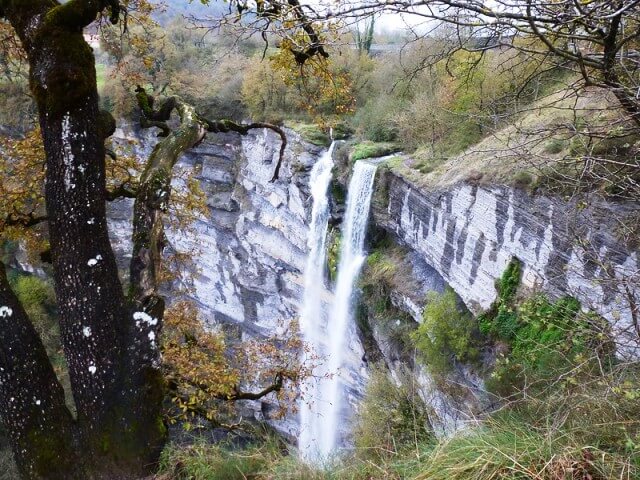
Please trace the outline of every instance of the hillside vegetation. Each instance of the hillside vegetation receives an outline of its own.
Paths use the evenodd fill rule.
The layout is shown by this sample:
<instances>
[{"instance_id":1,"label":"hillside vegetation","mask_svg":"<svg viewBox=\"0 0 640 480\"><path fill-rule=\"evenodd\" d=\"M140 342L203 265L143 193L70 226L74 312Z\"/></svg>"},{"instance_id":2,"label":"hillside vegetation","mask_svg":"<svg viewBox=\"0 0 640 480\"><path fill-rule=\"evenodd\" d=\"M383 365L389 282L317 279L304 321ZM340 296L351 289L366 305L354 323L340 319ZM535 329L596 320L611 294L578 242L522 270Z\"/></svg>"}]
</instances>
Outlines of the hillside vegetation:
<instances>
[{"instance_id":1,"label":"hillside vegetation","mask_svg":"<svg viewBox=\"0 0 640 480\"><path fill-rule=\"evenodd\" d=\"M612 328L570 296L555 298L521 288L521 264L514 258L496 283L496 303L477 316L467 310L451 287L421 295L421 309L414 316L398 306L394 294L416 295L420 288L408 273L412 267L406 249L389 236L374 231L360 282L357 325L365 343L377 333L384 335L406 368L394 371L381 357L367 356L366 391L358 410L348 450L314 467L299 460L296 449L260 422L246 421L232 403L276 394L284 407L277 415L294 415L299 385L311 370L298 359L305 348L296 332L277 333L270 339L228 342L226 337L244 337L234 325L212 331L194 304L174 300L188 296L188 285L170 291L162 339L153 331L144 336L163 357L156 398L159 411L152 423L159 436L170 433L153 480L337 480L404 479L427 480L640 480L640 373L637 361L618 357ZM337 226L343 214L347 181L355 161L387 156L384 166L423 190L442 190L461 183L509 185L530 195L558 196L586 209L590 195L637 205L640 200L640 132L611 89L580 83L580 78L562 63L528 53L542 47L537 41L519 50L452 48L449 30L418 38L397 34L378 37L378 51L354 32L327 31L327 58L299 61L279 48L285 41L272 32L257 38L232 35L238 25L228 22L204 34L180 14L205 15L207 2L168 2L166 10L149 10L144 22L132 21L126 32L104 26L95 53L100 105L122 125L137 122L141 109L152 118L154 100L178 95L199 112L188 119L221 119L207 124L209 132L228 132L232 121L270 122L277 133L282 125L313 146L327 148L334 138L344 140L336 151L336 176L330 188L331 226L327 257L328 282L336 281L341 238ZM46 264L51 253L47 228L26 229L49 220L44 198L45 158L24 57L0 51L0 166L7 180L0 181L1 254L8 267L8 282L42 342L56 379L66 388L68 412L76 413L64 351L58 306L49 267L30 273L19 270L18 251ZM463 367L478 375L490 403L460 430L444 438L432 424L433 409L423 397L413 373L421 372L445 394L463 399L466 393L453 374ZM155 231L162 230L163 214L181 231L212 212L195 173L180 179L188 187L166 203L172 184L166 170L156 172L147 194L162 193L153 204ZM107 139L107 193L136 199L144 159L132 157L135 140L120 151ZM179 268L191 252L170 252L176 256L158 271L158 290L188 282ZM621 217L616 219L631 250L637 250L640 221ZM0 431L0 478L15 479L18 473ZM633 302L637 284L627 278L619 285ZM161 255L167 239L162 234L148 251ZM149 325L159 324L147 312L132 310ZM0 23L1 38L16 39L6 23ZM95 267L103 256L97 255L85 265ZM256 395L243 388L265 385ZM121 294L121 280L114 270L114 283ZM637 330L638 307L630 306ZM99 439L105 451L115 444ZM230 199L227 214L239 206ZM302 162L295 174L307 175ZM74 159L62 148L64 160Z\"/></svg>"}]
</instances>

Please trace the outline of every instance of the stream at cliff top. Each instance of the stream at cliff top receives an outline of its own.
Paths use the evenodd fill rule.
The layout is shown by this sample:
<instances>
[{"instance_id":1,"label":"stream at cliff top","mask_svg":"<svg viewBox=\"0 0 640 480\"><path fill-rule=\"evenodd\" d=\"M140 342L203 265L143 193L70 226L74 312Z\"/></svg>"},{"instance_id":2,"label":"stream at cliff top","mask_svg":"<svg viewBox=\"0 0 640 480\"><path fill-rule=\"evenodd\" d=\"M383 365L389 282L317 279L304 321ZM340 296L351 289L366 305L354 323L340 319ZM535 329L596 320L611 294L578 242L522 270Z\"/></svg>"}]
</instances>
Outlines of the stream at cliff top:
<instances>
[{"instance_id":1,"label":"stream at cliff top","mask_svg":"<svg viewBox=\"0 0 640 480\"><path fill-rule=\"evenodd\" d=\"M344 349L348 346L343 343L353 319L353 292L364 258L364 242L376 169L375 165L360 161L355 164L348 190L345 216L343 222L340 258L333 303L326 312L322 300L324 286L326 255L326 239L329 210L327 189L331 179L333 144L314 166L311 173L313 207L308 241L309 254L305 271L305 290L301 321L302 336L318 358L312 375L303 386L303 402L300 413L300 428L299 449L303 458L312 463L320 463L329 459L335 452L341 441L338 423L343 406L343 391L340 370L343 365Z\"/></svg>"}]
</instances>

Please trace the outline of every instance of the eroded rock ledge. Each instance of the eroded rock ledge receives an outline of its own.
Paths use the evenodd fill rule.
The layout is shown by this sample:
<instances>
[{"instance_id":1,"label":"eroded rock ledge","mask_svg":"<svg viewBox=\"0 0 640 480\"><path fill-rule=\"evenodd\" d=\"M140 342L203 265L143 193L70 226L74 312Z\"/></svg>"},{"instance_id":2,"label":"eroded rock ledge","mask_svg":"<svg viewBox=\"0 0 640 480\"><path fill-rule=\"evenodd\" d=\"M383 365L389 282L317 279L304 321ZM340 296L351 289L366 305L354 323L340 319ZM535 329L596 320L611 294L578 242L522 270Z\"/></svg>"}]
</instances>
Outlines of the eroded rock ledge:
<instances>
[{"instance_id":1,"label":"eroded rock ledge","mask_svg":"<svg viewBox=\"0 0 640 480\"><path fill-rule=\"evenodd\" d=\"M382 170L378 179L378 204L374 211L375 222L394 235L397 240L422 256L454 289L473 313L477 314L489 308L497 296L495 281L500 277L511 258L517 257L523 264L523 287L544 292L552 298L569 295L578 299L584 308L597 312L611 322L620 347L620 354L639 354L637 326L633 322L639 313L640 293L637 289L640 261L638 251L621 241L621 225L615 219L640 214L639 206L616 204L593 198L582 204L541 196L532 196L509 187L460 184L441 191L426 191L392 171Z\"/></svg>"}]
</instances>

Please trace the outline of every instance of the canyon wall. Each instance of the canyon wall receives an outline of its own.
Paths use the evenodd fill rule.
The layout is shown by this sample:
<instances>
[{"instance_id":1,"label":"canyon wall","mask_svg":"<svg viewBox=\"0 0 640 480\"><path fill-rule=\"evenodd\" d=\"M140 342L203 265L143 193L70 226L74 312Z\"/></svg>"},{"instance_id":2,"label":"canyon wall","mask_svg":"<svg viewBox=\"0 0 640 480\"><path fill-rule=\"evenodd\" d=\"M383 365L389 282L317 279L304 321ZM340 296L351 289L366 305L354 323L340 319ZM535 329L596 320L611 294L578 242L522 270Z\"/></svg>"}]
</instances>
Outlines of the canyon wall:
<instances>
[{"instance_id":1,"label":"canyon wall","mask_svg":"<svg viewBox=\"0 0 640 480\"><path fill-rule=\"evenodd\" d=\"M497 296L495 283L514 256L523 263L523 288L544 292L553 298L573 294L586 309L594 310L611 322L618 338L620 355L637 355L637 308L640 293L633 289L638 283L638 252L624 245L616 228L616 216L639 214L636 207L610 204L596 200L585 206L542 196L533 196L507 187L461 184L439 191L429 191L414 184L396 172L382 167L378 174L372 220L376 227L385 230L406 249L410 274L415 290L392 292L392 301L399 310L407 312L416 323L421 321L426 293L450 285L475 315L489 308ZM270 184L280 140L269 132L256 132L244 138L231 134L211 136L179 161L178 170L194 170L207 198L208 214L198 219L189 231L169 230L169 244L176 252L191 252L193 264L182 278L189 297L198 305L208 326L240 339L279 336L292 328L301 304L310 207L309 172L322 150L291 132L280 180ZM348 431L351 415L365 391L369 363L382 357L397 381L407 373L415 379L421 397L431 409L430 421L438 434L447 434L461 427L491 406L479 374L467 365L454 365L451 381L462 387L454 396L437 385L415 358L394 341L390 333L374 325L370 334L377 353L363 350L361 339L363 332L354 328L349 332L346 374L349 409L344 411L343 431ZM129 249L130 201L124 200L110 206L111 229L114 245L125 267ZM293 440L297 435L297 420L293 414L280 420L271 416L278 406L269 398L251 404L249 409L256 418L269 420L281 432ZM120 130L117 134L121 140L135 138L133 153L144 159L156 140L149 134ZM334 209L334 217L340 217L340 207ZM174 188L182 188L181 180L176 180ZM331 292L325 291L327 302L331 302Z\"/></svg>"},{"instance_id":2,"label":"canyon wall","mask_svg":"<svg viewBox=\"0 0 640 480\"><path fill-rule=\"evenodd\" d=\"M639 278L639 257L637 248L622 241L624 233L618 219L640 214L638 206L609 203L597 198L584 203L566 202L561 199L530 195L510 187L462 184L438 191L427 191L390 170L378 180L385 200L384 208L375 209L375 221L393 234L397 240L422 256L456 292L473 313L478 314L490 307L497 295L495 284L512 258L520 260L523 266L522 283L525 290L545 292L551 299L569 295L578 299L584 309L594 311L609 320L615 332L620 354L638 356L637 316L640 303Z\"/></svg>"},{"instance_id":3,"label":"canyon wall","mask_svg":"<svg viewBox=\"0 0 640 480\"><path fill-rule=\"evenodd\" d=\"M209 328L223 331L228 338L239 340L284 337L295 328L303 296L303 272L306 262L308 225L310 210L309 174L312 167L324 149L303 141L293 131L288 131L289 140L279 180L270 183L280 149L280 139L273 132L256 130L244 137L234 134L209 135L204 142L183 156L177 166L177 172L194 171L207 200L208 213L198 218L187 230L168 229L169 256L174 252L189 253L184 274L172 285L170 298L175 299L175 289L184 288L186 296L198 306L202 318ZM130 250L131 199L111 203L109 211L111 237L123 271L126 267ZM366 375L362 358L364 353L354 329L349 334L346 374L348 401L354 406L364 391ZM292 440L297 437L298 422L295 415L277 419L278 402L270 396L255 402L241 402L251 415L260 420L266 419L281 433ZM126 127L116 132L117 143L140 158L146 158L157 139L148 131L139 132ZM173 185L174 189L184 188L183 176L179 172ZM347 409L341 422L343 430L347 430L351 409ZM326 300L331 301L331 292L325 291ZM245 387L258 389L257 384Z\"/></svg>"}]
</instances>

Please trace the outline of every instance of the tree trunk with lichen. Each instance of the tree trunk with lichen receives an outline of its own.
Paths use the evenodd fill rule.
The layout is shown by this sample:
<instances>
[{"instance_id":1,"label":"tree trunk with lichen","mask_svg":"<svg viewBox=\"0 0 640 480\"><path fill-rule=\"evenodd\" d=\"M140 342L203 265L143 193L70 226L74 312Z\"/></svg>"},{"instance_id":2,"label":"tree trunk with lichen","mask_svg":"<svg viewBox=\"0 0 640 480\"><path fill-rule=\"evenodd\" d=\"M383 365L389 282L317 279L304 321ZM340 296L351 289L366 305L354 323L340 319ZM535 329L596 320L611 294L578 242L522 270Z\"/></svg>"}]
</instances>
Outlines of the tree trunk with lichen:
<instances>
[{"instance_id":1,"label":"tree trunk with lichen","mask_svg":"<svg viewBox=\"0 0 640 480\"><path fill-rule=\"evenodd\" d=\"M112 21L118 21L118 0L71 0L63 4L52 0L0 0L0 18L6 18L16 31L27 54L30 68L30 87L37 104L46 157L45 198L56 294L59 305L60 329L77 414L75 419L65 405L64 394L39 338L0 267L0 327L4 328L0 354L0 415L9 434L19 469L25 479L73 480L78 479L137 479L152 473L167 435L160 412L165 389L159 366L158 338L164 312L164 300L157 293L157 279L164 243L163 215L169 200L172 170L180 155L203 139L205 133L235 131L243 135L253 128L270 128L282 137L282 145L274 179L278 174L287 140L281 128L268 124L239 124L229 121L210 121L200 117L193 108L176 97L168 99L158 111L153 111L153 99L140 88L137 97L148 126L160 127L165 137L155 148L141 177L134 208L133 231L134 248L131 265L131 289L129 297L124 296L108 234L106 216L105 139L113 133L116 124L110 114L99 111L94 57L91 47L85 42L81 31L104 9L110 8ZM165 123L175 109L181 118L180 126L172 132Z\"/></svg>"},{"instance_id":2,"label":"tree trunk with lichen","mask_svg":"<svg viewBox=\"0 0 640 480\"><path fill-rule=\"evenodd\" d=\"M171 97L164 105L171 104L171 109L166 113L167 118L175 106L181 121L179 127L172 132L166 126L167 137L156 145L147 162L141 177L133 212L133 251L130 272L132 299L141 305L158 304L157 288L158 284L157 277L160 266L165 239L162 218L169 201L173 168L181 155L202 140L206 133L205 124L197 114L193 106L187 104L176 97ZM138 100L141 105L146 105L147 94L143 92L138 92ZM151 112L143 110L143 116L150 116ZM156 124L149 126L160 126Z\"/></svg>"},{"instance_id":3,"label":"tree trunk with lichen","mask_svg":"<svg viewBox=\"0 0 640 480\"><path fill-rule=\"evenodd\" d=\"M64 396L38 337L3 276L0 280L0 305L5 313L0 366L6 374L0 386L0 403L3 407L3 420L10 435L17 462L24 478L71 479L134 479L150 473L166 437L161 415L163 388L156 340L160 321L150 312L136 310L125 298L108 236L105 206L105 138L112 133L113 120L99 110L93 52L83 38L82 30L103 9L112 5L109 1L73 0L62 5L48 0L0 1L0 16L6 17L18 34L29 59L31 88L37 103L46 156L45 195L56 293L59 305L61 337L68 365L77 416L74 420L64 405Z\"/></svg>"}]
</instances>

